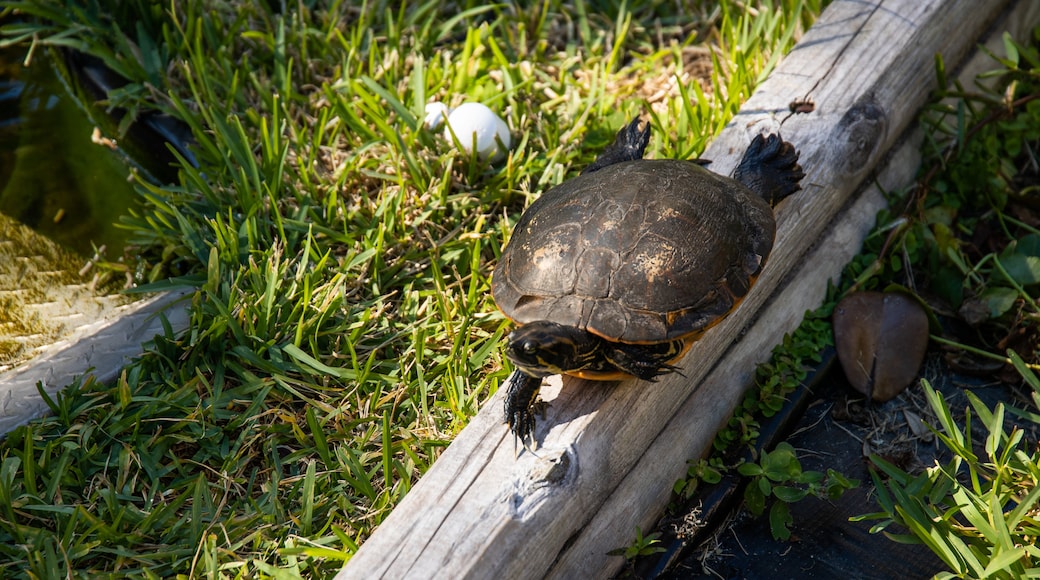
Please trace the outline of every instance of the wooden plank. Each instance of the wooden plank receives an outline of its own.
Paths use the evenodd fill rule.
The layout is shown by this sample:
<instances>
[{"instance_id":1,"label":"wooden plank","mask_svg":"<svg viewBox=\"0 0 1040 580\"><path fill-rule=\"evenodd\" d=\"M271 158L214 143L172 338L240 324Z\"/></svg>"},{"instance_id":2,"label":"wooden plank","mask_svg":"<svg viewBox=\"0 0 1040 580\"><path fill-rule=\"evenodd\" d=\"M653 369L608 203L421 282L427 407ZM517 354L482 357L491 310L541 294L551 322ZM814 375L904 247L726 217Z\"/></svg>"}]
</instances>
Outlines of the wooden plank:
<instances>
[{"instance_id":1,"label":"wooden plank","mask_svg":"<svg viewBox=\"0 0 1040 580\"><path fill-rule=\"evenodd\" d=\"M13 369L0 374L0 438L15 428L50 412L37 387L38 382L51 398L81 375L91 374L100 382L108 382L117 378L121 369L144 351L142 344L164 333L164 320L177 335L188 327L187 291L180 290L160 293L109 309L87 323L80 325L60 340L38 350L30 360Z\"/></svg>"},{"instance_id":2,"label":"wooden plank","mask_svg":"<svg viewBox=\"0 0 1040 580\"><path fill-rule=\"evenodd\" d=\"M755 366L801 319L804 311L818 305L827 284L855 254L883 199L859 185L905 132L934 85L933 56L941 53L949 68L963 60L1008 2L885 0L874 2L836 1L706 153L715 171L728 172L754 134L764 126L774 128L791 100L808 95L818 104L814 113L789 118L782 133L799 148L807 175L801 192L780 207L777 246L759 282L737 312L697 342L683 363L683 375L669 375L653 385L630 380L616 385L568 379L551 381L541 393L550 406L536 433L539 451L514 457L513 441L502 422L502 393L495 395L336 578L599 577L611 574L622 561L605 553L629 542L636 525L648 526L664 506L673 482L684 472L684 460L702 455L749 383ZM901 158L915 148L898 149L898 162L886 179L908 181L915 162Z\"/></svg>"}]
</instances>

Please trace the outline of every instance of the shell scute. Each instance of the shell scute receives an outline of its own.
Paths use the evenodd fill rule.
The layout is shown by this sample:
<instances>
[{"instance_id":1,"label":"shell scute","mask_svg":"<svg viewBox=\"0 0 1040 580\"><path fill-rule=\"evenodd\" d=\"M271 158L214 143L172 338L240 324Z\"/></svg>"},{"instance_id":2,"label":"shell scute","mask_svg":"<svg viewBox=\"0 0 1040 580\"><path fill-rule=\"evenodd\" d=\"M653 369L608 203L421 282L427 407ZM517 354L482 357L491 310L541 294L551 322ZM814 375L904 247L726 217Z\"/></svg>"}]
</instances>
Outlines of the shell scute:
<instances>
[{"instance_id":1,"label":"shell scute","mask_svg":"<svg viewBox=\"0 0 1040 580\"><path fill-rule=\"evenodd\" d=\"M730 311L749 290L772 246L775 226L770 205L759 195L732 178L717 175L693 163L679 160L641 160L618 163L571 179L544 193L522 216L493 276L494 298L504 313L519 324L545 319L582 328L611 340L634 343L650 343L697 335Z\"/></svg>"}]
</instances>

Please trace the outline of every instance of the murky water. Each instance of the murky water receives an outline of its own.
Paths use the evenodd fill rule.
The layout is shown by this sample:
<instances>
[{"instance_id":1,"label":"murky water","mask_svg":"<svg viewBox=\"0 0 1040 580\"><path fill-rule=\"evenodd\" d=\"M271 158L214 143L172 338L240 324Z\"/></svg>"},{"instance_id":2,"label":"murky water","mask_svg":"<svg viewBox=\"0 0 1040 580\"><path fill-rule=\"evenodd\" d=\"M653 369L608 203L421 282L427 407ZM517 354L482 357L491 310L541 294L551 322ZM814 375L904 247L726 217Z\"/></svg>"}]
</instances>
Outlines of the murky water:
<instances>
[{"instance_id":1,"label":"murky water","mask_svg":"<svg viewBox=\"0 0 1040 580\"><path fill-rule=\"evenodd\" d=\"M0 50L0 213L12 218L84 256L94 255L94 247L107 246L106 259L114 260L121 256L128 232L113 225L136 200L132 184L128 181L129 167L120 156L109 149L92 141L94 126L85 113L65 91L44 51L36 51L31 67L23 67L24 51L16 49Z\"/></svg>"}]
</instances>

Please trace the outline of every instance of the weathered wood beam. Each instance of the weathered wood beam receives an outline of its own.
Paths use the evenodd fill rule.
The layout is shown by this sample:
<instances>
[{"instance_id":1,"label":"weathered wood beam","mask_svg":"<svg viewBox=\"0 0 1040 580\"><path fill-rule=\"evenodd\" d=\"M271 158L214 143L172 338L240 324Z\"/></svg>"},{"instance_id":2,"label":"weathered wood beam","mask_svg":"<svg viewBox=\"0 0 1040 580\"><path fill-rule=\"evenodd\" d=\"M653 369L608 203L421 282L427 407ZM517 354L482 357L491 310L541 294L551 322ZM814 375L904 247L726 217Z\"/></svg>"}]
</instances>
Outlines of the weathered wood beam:
<instances>
[{"instance_id":1,"label":"weathered wood beam","mask_svg":"<svg viewBox=\"0 0 1040 580\"><path fill-rule=\"evenodd\" d=\"M538 451L515 456L513 439L502 422L502 392L493 397L336 578L602 577L611 575L623 561L605 553L630 542L636 525L648 528L667 503L673 482L685 474L685 460L702 456L751 381L755 366L822 300L828 280L834 279L860 246L884 200L877 187L864 186L878 179L886 188L908 184L916 168L915 146L904 143L909 127L935 85L934 57L941 54L949 70L961 64L991 28L1022 30L1035 19L1036 2L883 0L871 1L836 0L706 152L713 170L728 173L753 135L764 127L776 129L793 99L809 96L817 103L813 113L791 116L782 126L783 135L799 149L806 174L802 192L780 205L778 243L759 281L737 312L706 334L683 360L682 371L654 383L627 381L615 385L556 378L541 390L549 408L537 431ZM888 159L886 172L877 170L882 159Z\"/></svg>"},{"instance_id":2,"label":"weathered wood beam","mask_svg":"<svg viewBox=\"0 0 1040 580\"><path fill-rule=\"evenodd\" d=\"M42 348L27 362L0 374L0 438L19 426L49 413L50 409L38 390L38 383L49 398L55 398L60 391L71 384L79 377L90 374L101 383L113 381L130 361L143 353L144 343L165 332L167 324L175 335L188 328L189 318L187 307L187 291L168 291L109 309L88 322L76 327L60 340Z\"/></svg>"}]
</instances>

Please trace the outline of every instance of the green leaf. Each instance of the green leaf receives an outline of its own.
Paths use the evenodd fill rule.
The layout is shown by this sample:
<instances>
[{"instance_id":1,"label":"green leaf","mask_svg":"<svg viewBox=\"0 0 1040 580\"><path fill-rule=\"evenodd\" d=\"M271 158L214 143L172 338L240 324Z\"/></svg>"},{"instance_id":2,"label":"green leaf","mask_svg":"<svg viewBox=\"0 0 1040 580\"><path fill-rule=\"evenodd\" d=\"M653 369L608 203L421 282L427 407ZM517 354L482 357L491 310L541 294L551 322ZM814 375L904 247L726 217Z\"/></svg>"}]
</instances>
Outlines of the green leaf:
<instances>
[{"instance_id":1,"label":"green leaf","mask_svg":"<svg viewBox=\"0 0 1040 580\"><path fill-rule=\"evenodd\" d=\"M861 482L857 479L851 479L841 472L829 468L827 471L827 479L834 483L842 486L842 487L850 489L858 486Z\"/></svg>"},{"instance_id":2,"label":"green leaf","mask_svg":"<svg viewBox=\"0 0 1040 580\"><path fill-rule=\"evenodd\" d=\"M761 477L756 480L758 488L762 495L767 497L771 495L772 485L769 480L765 477Z\"/></svg>"},{"instance_id":3,"label":"green leaf","mask_svg":"<svg viewBox=\"0 0 1040 580\"><path fill-rule=\"evenodd\" d=\"M870 458L873 463L892 480L894 484L904 485L911 479L907 473L888 461L877 455L871 455ZM886 487L880 477L875 471L871 471L872 477L877 488L882 491Z\"/></svg>"},{"instance_id":4,"label":"green leaf","mask_svg":"<svg viewBox=\"0 0 1040 580\"><path fill-rule=\"evenodd\" d=\"M335 368L325 365L306 353L294 344L289 343L282 347L283 351L298 362L319 372L345 379L356 379L356 373L351 370L340 368Z\"/></svg>"},{"instance_id":5,"label":"green leaf","mask_svg":"<svg viewBox=\"0 0 1040 580\"><path fill-rule=\"evenodd\" d=\"M711 484L715 484L720 482L722 478L722 473L718 470L706 464L699 472L700 479L706 483Z\"/></svg>"},{"instance_id":6,"label":"green leaf","mask_svg":"<svg viewBox=\"0 0 1040 580\"><path fill-rule=\"evenodd\" d=\"M933 523L931 519L926 517L922 518L906 517L901 506L896 508L902 517L904 524L909 529L953 570L962 573L972 573L980 578L984 567L969 547L959 538L938 529Z\"/></svg>"},{"instance_id":7,"label":"green leaf","mask_svg":"<svg viewBox=\"0 0 1040 580\"><path fill-rule=\"evenodd\" d=\"M992 286L984 291L980 296L980 300L987 306L990 318L998 318L1012 308L1018 298L1018 292L1011 288L1003 286Z\"/></svg>"},{"instance_id":8,"label":"green leaf","mask_svg":"<svg viewBox=\"0 0 1040 580\"><path fill-rule=\"evenodd\" d=\"M1005 436L1003 431L1004 409L1003 404L998 403L993 411L991 420L987 425L989 432L986 440L985 447L987 454L991 459L995 459L1002 440Z\"/></svg>"},{"instance_id":9,"label":"green leaf","mask_svg":"<svg viewBox=\"0 0 1040 580\"><path fill-rule=\"evenodd\" d=\"M944 433L936 433L958 456L971 460L975 459L974 453L965 445L966 441L965 435L960 429L953 417L941 394L934 390L926 379L921 382L930 406L936 414Z\"/></svg>"},{"instance_id":10,"label":"green leaf","mask_svg":"<svg viewBox=\"0 0 1040 580\"><path fill-rule=\"evenodd\" d=\"M207 280L204 289L210 292L216 292L219 286L220 280L220 265L218 248L213 245L210 249L207 265Z\"/></svg>"},{"instance_id":11,"label":"green leaf","mask_svg":"<svg viewBox=\"0 0 1040 580\"><path fill-rule=\"evenodd\" d=\"M1016 253L1028 256L1040 256L1040 234L1036 233L1031 233L1012 241L1009 247L1013 246Z\"/></svg>"},{"instance_id":12,"label":"green leaf","mask_svg":"<svg viewBox=\"0 0 1040 580\"><path fill-rule=\"evenodd\" d=\"M1040 394L1040 378L1028 367L1023 359L1016 351L1009 349L1007 354L1015 368L1027 383L1033 389L1034 393Z\"/></svg>"},{"instance_id":13,"label":"green leaf","mask_svg":"<svg viewBox=\"0 0 1040 580\"><path fill-rule=\"evenodd\" d=\"M801 474L801 467L793 447L789 444L785 442L780 442L774 451L767 453L763 453L761 464L766 476L773 481L788 481L796 477Z\"/></svg>"},{"instance_id":14,"label":"green leaf","mask_svg":"<svg viewBox=\"0 0 1040 580\"><path fill-rule=\"evenodd\" d=\"M1011 279L1023 287L1040 283L1040 256L1034 255L1025 255L1017 252L1005 257L1000 257L1000 262Z\"/></svg>"},{"instance_id":15,"label":"green leaf","mask_svg":"<svg viewBox=\"0 0 1040 580\"><path fill-rule=\"evenodd\" d=\"M824 480L826 476L823 472L810 470L811 471L804 471L797 477L792 479L793 482L804 484L813 485L820 484Z\"/></svg>"},{"instance_id":16,"label":"green leaf","mask_svg":"<svg viewBox=\"0 0 1040 580\"><path fill-rule=\"evenodd\" d=\"M1003 572L1007 573L1016 568L1014 565L1020 562L1027 552L1025 547L1017 547L1009 550L998 552L989 562L982 575L983 578L992 578L999 577L999 572Z\"/></svg>"},{"instance_id":17,"label":"green leaf","mask_svg":"<svg viewBox=\"0 0 1040 580\"><path fill-rule=\"evenodd\" d=\"M738 473L746 477L751 477L760 476L764 474L763 468L759 464L747 462L739 465L737 469Z\"/></svg>"},{"instance_id":18,"label":"green leaf","mask_svg":"<svg viewBox=\"0 0 1040 580\"><path fill-rule=\"evenodd\" d=\"M1017 505L1009 512L1005 516L1010 527L1017 527L1022 522L1025 517L1036 509L1037 504L1040 499L1040 486L1033 486L1026 495L1019 499Z\"/></svg>"},{"instance_id":19,"label":"green leaf","mask_svg":"<svg viewBox=\"0 0 1040 580\"><path fill-rule=\"evenodd\" d=\"M1010 33L1005 31L1002 36L1007 61L1017 68L1019 61L1019 53L1017 45Z\"/></svg>"},{"instance_id":20,"label":"green leaf","mask_svg":"<svg viewBox=\"0 0 1040 580\"><path fill-rule=\"evenodd\" d=\"M783 502L774 502L771 508L769 517L771 533L775 539L785 541L789 539L791 535L789 527L793 520L790 514L788 504Z\"/></svg>"},{"instance_id":21,"label":"green leaf","mask_svg":"<svg viewBox=\"0 0 1040 580\"><path fill-rule=\"evenodd\" d=\"M941 53L936 52L934 59L934 68L936 77L938 80L938 86L943 87L948 86L948 82L946 80L945 68Z\"/></svg>"},{"instance_id":22,"label":"green leaf","mask_svg":"<svg viewBox=\"0 0 1040 580\"><path fill-rule=\"evenodd\" d=\"M673 494L679 496L686 497L688 496L683 495L683 491L689 487L696 487L692 482L693 480L683 478L677 480L673 485Z\"/></svg>"},{"instance_id":23,"label":"green leaf","mask_svg":"<svg viewBox=\"0 0 1040 580\"><path fill-rule=\"evenodd\" d=\"M808 491L800 488L785 486L775 486L772 491L774 496L782 502L791 503L799 501L808 495Z\"/></svg>"},{"instance_id":24,"label":"green leaf","mask_svg":"<svg viewBox=\"0 0 1040 580\"><path fill-rule=\"evenodd\" d=\"M766 495L762 493L761 489L756 485L752 484L745 487L744 499L745 505L749 512L756 516L760 515L764 512Z\"/></svg>"},{"instance_id":25,"label":"green leaf","mask_svg":"<svg viewBox=\"0 0 1040 580\"><path fill-rule=\"evenodd\" d=\"M998 542L999 538L995 529L991 524L982 510L985 510L987 506L978 497L973 495L964 487L958 486L954 491L952 496L956 502L959 514L975 527L977 531L983 535L989 543L994 544Z\"/></svg>"}]
</instances>

